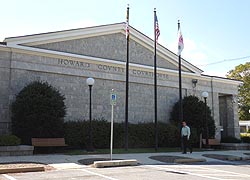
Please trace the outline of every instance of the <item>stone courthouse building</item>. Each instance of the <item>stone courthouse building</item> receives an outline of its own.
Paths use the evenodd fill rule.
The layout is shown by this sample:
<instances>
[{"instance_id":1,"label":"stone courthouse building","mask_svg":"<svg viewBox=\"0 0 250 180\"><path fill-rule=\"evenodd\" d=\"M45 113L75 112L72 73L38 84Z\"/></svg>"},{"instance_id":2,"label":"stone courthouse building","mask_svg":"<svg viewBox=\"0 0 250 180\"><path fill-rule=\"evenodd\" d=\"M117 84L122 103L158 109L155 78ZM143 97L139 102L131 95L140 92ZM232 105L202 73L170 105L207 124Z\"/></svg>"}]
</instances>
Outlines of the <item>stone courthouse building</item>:
<instances>
[{"instance_id":1,"label":"stone courthouse building","mask_svg":"<svg viewBox=\"0 0 250 180\"><path fill-rule=\"evenodd\" d=\"M67 113L65 120L88 120L89 100L89 89L86 83L87 77L92 77L96 80L92 90L93 110L92 118L102 118L109 120L111 115L110 96L110 90L115 89L118 98L115 108L114 120L117 122L123 122L125 118L125 73L126 47L125 28L124 23L115 24L46 33L17 37L6 38L0 45L0 133L3 134L10 131L11 123L11 118L10 105L23 87L36 80L45 81L58 89L64 94L66 99ZM216 125L216 138L220 138L221 130L223 136L232 136L239 137L238 107L236 101L240 82L224 78L203 75L201 70L183 59L182 62L182 78L183 96L195 95L202 99L201 94L204 90L209 93L208 104L210 106ZM154 122L154 100L153 75L154 41L142 33L131 27L130 30L130 68L129 75L130 81L129 88L129 123ZM158 84L158 120L164 122L169 122L170 113L174 104L178 101L179 96L178 85L178 56L159 44L157 48Z\"/></svg>"}]
</instances>

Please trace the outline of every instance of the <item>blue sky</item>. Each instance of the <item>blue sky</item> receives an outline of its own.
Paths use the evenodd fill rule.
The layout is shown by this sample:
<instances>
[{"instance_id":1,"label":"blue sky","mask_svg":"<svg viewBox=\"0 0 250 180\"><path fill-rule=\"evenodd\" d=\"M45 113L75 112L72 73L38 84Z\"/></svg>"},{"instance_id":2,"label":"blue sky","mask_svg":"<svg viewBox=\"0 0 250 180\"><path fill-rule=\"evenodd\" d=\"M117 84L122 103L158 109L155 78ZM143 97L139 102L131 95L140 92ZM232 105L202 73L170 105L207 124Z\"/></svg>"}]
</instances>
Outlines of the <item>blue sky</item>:
<instances>
[{"instance_id":1,"label":"blue sky","mask_svg":"<svg viewBox=\"0 0 250 180\"><path fill-rule=\"evenodd\" d=\"M248 58L232 61L227 61L212 65L205 65L207 64L228 59L250 56L250 50L249 46L250 38L249 34L250 30L249 21L250 17L249 9L250 5L250 1L246 0L234 1L236 0L211 0L207 1L189 0L107 0L103 1L99 0L21 0L0 0L1 5L0 28L0 41L7 37L31 34L62 30L97 25L110 24L125 21L126 5L130 3L130 25L137 29L148 36L153 38L153 9L156 8L161 34L158 42L176 53L177 25L177 20L181 19L181 25L184 41L184 48L182 57L200 68L204 70L204 74L223 76L237 65L250 61L250 58Z\"/></svg>"}]
</instances>

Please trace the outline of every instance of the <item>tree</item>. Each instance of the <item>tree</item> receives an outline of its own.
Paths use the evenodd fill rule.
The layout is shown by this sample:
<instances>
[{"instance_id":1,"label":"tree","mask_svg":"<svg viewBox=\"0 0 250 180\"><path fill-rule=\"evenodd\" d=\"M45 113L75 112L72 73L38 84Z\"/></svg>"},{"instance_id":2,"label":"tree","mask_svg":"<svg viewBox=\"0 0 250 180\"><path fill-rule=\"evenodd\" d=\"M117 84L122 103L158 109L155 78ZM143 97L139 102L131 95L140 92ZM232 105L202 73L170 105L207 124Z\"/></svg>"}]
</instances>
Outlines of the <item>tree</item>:
<instances>
[{"instance_id":1,"label":"tree","mask_svg":"<svg viewBox=\"0 0 250 180\"><path fill-rule=\"evenodd\" d=\"M64 102L64 96L60 94L60 92L46 82L35 81L23 88L16 97L16 100L12 104L11 108L12 112L12 130L15 135L21 138L23 144L30 144L32 137L38 137L42 138L49 137L63 137L63 127L64 119L66 112L66 108Z\"/></svg>"},{"instance_id":2,"label":"tree","mask_svg":"<svg viewBox=\"0 0 250 180\"><path fill-rule=\"evenodd\" d=\"M250 106L250 62L246 62L248 63L237 65L234 69L229 71L226 76L229 78L238 80L243 81L243 85L239 87L238 103L239 105L239 116L240 120L250 120L250 112L249 114Z\"/></svg>"},{"instance_id":3,"label":"tree","mask_svg":"<svg viewBox=\"0 0 250 180\"><path fill-rule=\"evenodd\" d=\"M213 138L215 134L215 123L213 117L212 117L210 108L202 101L197 97L195 96L185 96L183 100L183 118L191 128L191 129L195 129L197 134L195 135L199 135L203 129L203 136L206 135L206 128L204 120L205 120L205 107L207 111L207 121L209 132L209 138ZM171 115L170 121L174 123L175 124L180 126L179 115L179 100L174 106Z\"/></svg>"}]
</instances>

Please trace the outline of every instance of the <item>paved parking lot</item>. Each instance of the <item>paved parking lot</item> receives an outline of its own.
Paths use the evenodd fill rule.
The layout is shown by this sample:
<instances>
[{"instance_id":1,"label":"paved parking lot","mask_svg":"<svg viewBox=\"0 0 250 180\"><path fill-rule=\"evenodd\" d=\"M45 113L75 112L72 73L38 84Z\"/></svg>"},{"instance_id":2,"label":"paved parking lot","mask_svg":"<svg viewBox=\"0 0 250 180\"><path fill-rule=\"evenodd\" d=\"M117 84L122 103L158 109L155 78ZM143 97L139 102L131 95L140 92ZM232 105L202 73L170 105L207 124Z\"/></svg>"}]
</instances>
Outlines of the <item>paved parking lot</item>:
<instances>
[{"instance_id":1,"label":"paved parking lot","mask_svg":"<svg viewBox=\"0 0 250 180\"><path fill-rule=\"evenodd\" d=\"M192 164L185 165L181 164L168 164L150 160L148 157L153 154L130 154L126 155L116 155L114 156L125 158L137 157L137 158L142 164L137 166L106 168L91 168L93 167L78 164L77 161L82 158L90 157L91 156L65 156L61 155L55 156L41 156L19 157L19 160L26 160L29 158L34 161L36 159L41 162L43 160L49 162L51 166L55 167L55 170L44 172L21 173L15 174L8 174L0 175L0 180L40 180L49 179L54 180L58 179L63 180L97 180L101 179L116 180L150 180L154 179L182 180L186 179L199 180L208 180L212 179L217 180L245 180L250 179L250 161L223 161L211 159L208 158L206 163ZM242 155L243 157L244 152L226 151L219 153L226 154ZM10 161L16 159L13 157L1 158L0 162L3 161ZM201 157L202 153L195 153L191 155L189 154L186 156ZM162 153L165 155L175 155L178 153ZM92 155L91 157L98 157L103 155ZM217 153L219 152L209 152L212 153ZM50 162L55 161L55 164Z\"/></svg>"},{"instance_id":2,"label":"paved parking lot","mask_svg":"<svg viewBox=\"0 0 250 180\"><path fill-rule=\"evenodd\" d=\"M93 180L105 179L112 180L140 180L144 179L147 180L157 179L180 180L187 179L198 180L202 179L207 180L211 179L220 180L226 180L230 179L239 180L243 180L250 179L250 162L249 165L231 165L227 164L221 165L160 165L144 165L129 167L102 168L93 168L85 166L71 169L69 168L62 169L45 172L21 173L17 174L2 175L1 179L6 180L40 180L49 179L53 180L57 179L64 180Z\"/></svg>"}]
</instances>

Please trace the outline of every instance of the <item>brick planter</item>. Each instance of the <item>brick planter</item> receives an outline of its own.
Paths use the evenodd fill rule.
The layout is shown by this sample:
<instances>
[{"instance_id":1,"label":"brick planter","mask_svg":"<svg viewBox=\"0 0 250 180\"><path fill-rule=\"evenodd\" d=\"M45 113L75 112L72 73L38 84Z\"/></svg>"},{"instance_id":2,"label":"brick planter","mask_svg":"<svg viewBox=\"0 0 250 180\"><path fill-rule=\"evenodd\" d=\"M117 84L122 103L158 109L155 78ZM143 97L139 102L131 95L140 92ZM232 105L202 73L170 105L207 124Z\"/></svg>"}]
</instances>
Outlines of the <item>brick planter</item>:
<instances>
[{"instance_id":1,"label":"brick planter","mask_svg":"<svg viewBox=\"0 0 250 180\"><path fill-rule=\"evenodd\" d=\"M33 153L34 147L32 146L24 145L21 145L17 146L0 146L0 156L18 156L29 155L33 155Z\"/></svg>"}]
</instances>

